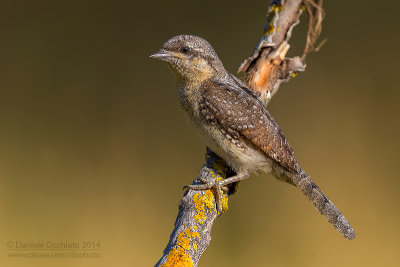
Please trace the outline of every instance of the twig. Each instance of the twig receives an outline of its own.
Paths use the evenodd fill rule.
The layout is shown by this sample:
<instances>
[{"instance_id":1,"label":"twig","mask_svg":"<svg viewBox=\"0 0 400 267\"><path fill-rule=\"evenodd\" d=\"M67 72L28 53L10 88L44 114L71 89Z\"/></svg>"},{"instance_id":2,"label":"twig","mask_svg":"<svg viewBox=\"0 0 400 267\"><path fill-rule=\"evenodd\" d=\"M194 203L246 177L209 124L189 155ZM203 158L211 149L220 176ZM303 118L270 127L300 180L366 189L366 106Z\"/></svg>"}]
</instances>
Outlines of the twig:
<instances>
[{"instance_id":1,"label":"twig","mask_svg":"<svg viewBox=\"0 0 400 267\"><path fill-rule=\"evenodd\" d=\"M280 84L295 76L297 72L304 71L305 67L302 58L312 50L316 50L315 43L321 29L322 0L315 2L311 0L281 0L272 0L268 8L267 21L263 35L254 50L252 55L242 63L238 70L246 73L246 83L259 97L266 105L278 89ZM179 212L169 242L156 266L198 266L199 259L210 243L212 226L218 216L215 198L216 194L211 190L199 191L187 190L179 204ZM309 31L305 50L302 57L286 58L285 55L290 47L288 43L293 29L299 22L299 17L305 8L309 15L317 18L309 21ZM201 170L199 177L193 181L193 185L201 183L199 179L204 178L210 181L216 181L234 175L224 161L207 148L206 161ZM236 185L232 185L228 193L224 195L222 200L224 213L228 208L228 196L236 192ZM309 13L308 9L317 11Z\"/></svg>"},{"instance_id":2,"label":"twig","mask_svg":"<svg viewBox=\"0 0 400 267\"><path fill-rule=\"evenodd\" d=\"M323 0L316 0L315 2L312 0L304 0L304 4L308 14L308 24L307 39L304 51L302 57L301 57L304 61L307 54L313 51L318 52L319 50L327 40L325 39L317 45L317 41L320 34L322 30L322 22L324 18L324 11L322 7Z\"/></svg>"}]
</instances>

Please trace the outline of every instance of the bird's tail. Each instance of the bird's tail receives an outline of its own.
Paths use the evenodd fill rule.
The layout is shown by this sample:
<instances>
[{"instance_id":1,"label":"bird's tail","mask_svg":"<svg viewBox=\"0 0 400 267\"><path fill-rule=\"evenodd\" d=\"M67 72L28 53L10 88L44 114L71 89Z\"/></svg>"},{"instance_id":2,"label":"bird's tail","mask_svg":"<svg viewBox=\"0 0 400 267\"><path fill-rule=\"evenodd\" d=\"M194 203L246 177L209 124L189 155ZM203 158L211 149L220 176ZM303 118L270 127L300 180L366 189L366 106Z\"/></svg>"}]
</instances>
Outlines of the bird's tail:
<instances>
[{"instance_id":1,"label":"bird's tail","mask_svg":"<svg viewBox=\"0 0 400 267\"><path fill-rule=\"evenodd\" d=\"M293 179L295 185L301 189L302 191L313 204L318 211L327 218L328 221L346 238L350 240L355 238L356 235L354 230L351 226L346 219L336 207L325 195L319 187L313 182L309 176L304 173L299 179Z\"/></svg>"}]
</instances>

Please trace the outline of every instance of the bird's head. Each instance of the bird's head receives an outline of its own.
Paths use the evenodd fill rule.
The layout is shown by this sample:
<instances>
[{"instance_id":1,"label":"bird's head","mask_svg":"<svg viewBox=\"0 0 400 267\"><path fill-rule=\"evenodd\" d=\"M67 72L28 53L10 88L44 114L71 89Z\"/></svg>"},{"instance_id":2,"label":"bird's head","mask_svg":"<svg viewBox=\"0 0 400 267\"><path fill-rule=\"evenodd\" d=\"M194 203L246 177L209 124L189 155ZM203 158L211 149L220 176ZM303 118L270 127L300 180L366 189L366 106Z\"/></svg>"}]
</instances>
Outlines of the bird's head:
<instances>
[{"instance_id":1,"label":"bird's head","mask_svg":"<svg viewBox=\"0 0 400 267\"><path fill-rule=\"evenodd\" d=\"M192 83L197 83L211 77L225 72L225 70L215 51L209 43L201 37L189 35L179 35L168 40L158 52L149 57L166 61L175 73L178 81Z\"/></svg>"}]
</instances>

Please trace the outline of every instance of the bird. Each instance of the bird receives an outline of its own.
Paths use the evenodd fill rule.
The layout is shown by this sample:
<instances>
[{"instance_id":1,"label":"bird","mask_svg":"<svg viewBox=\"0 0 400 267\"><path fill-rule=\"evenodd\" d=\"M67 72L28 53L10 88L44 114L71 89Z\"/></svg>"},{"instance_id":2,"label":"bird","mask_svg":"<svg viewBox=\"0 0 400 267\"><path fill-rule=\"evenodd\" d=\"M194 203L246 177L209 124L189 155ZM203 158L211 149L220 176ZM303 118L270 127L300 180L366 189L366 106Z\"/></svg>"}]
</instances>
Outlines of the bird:
<instances>
[{"instance_id":1,"label":"bird","mask_svg":"<svg viewBox=\"0 0 400 267\"><path fill-rule=\"evenodd\" d=\"M186 186L190 189L201 190L213 188L226 190L227 185L247 179L252 173L261 174L271 174L281 180L300 188L303 193L314 205L317 210L346 238L350 240L356 237L356 233L343 215L301 167L296 158L291 146L276 122L257 95L243 82L227 71L210 43L201 37L190 35L178 35L165 42L161 49L149 57L165 61L174 73L177 81L179 102L189 120L198 130L204 138L208 147L228 164L236 174L219 182L212 182L202 181L203 184Z\"/></svg>"}]
</instances>

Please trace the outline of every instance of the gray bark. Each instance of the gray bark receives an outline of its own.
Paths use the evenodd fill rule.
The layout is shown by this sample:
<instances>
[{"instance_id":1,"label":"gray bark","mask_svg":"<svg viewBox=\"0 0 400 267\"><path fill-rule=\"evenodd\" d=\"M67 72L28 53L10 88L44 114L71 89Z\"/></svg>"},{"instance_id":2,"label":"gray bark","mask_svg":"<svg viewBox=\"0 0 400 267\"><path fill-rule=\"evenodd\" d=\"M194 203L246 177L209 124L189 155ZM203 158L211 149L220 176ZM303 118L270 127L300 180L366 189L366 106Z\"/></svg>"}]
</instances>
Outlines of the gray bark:
<instances>
[{"instance_id":1,"label":"gray bark","mask_svg":"<svg viewBox=\"0 0 400 267\"><path fill-rule=\"evenodd\" d=\"M307 10L311 19L316 13L321 18L322 6L322 0L316 2L309 0L272 0L269 6L267 14L267 22L264 30L264 34L260 39L251 56L242 63L238 71L246 72L246 83L266 105L278 89L281 83L290 79L298 72L305 70L304 55L311 51L310 47L314 47L314 43L307 43L303 57L285 58L286 53L289 48L289 41L293 27L299 23L299 18L303 10ZM161 258L155 266L198 266L199 259L210 243L213 224L219 215L216 206L215 192L211 190L198 191L194 190L186 190L179 204L179 210L172 234ZM226 178L233 174L224 161L207 148L206 162L201 169L199 177L194 180L192 184L200 184L200 178L204 178L209 181L213 181ZM224 196L222 200L223 206L223 212L227 211L229 195L236 192L236 184ZM318 36L313 29L314 23L309 21L309 34L314 33L313 38L307 38L315 41Z\"/></svg>"}]
</instances>

